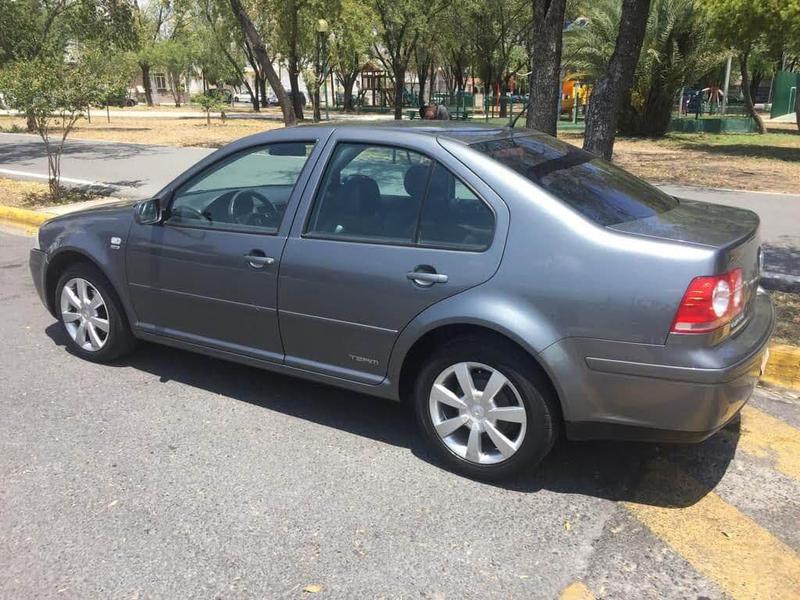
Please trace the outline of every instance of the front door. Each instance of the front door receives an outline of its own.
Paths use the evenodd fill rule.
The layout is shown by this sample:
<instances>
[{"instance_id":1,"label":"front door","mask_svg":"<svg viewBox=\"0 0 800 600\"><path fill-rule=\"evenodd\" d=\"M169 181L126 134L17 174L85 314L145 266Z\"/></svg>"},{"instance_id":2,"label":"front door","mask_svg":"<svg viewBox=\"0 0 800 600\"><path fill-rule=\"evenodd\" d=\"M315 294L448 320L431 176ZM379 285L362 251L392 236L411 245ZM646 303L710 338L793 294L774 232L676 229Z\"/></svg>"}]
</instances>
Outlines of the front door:
<instances>
[{"instance_id":1,"label":"front door","mask_svg":"<svg viewBox=\"0 0 800 600\"><path fill-rule=\"evenodd\" d=\"M140 330L261 359L278 362L284 359L277 318L277 275L289 225L299 194L294 188L314 148L314 142L283 142L248 148L212 166L176 190L167 209L165 222L158 225L133 225L127 246L127 271L130 293Z\"/></svg>"},{"instance_id":2,"label":"front door","mask_svg":"<svg viewBox=\"0 0 800 600\"><path fill-rule=\"evenodd\" d=\"M499 266L508 218L506 206L470 173L459 172L454 158L446 167L447 156L432 137L433 147L415 146L410 135L408 145L390 146L380 142L364 143L365 134L340 133L325 165L320 164L312 177L316 191L304 199L284 253L279 286L279 317L287 364L365 383L377 383L384 378L391 350L399 332L426 307L488 280ZM304 212L309 214L303 223L297 223ZM438 146L439 161L432 159Z\"/></svg>"}]
</instances>

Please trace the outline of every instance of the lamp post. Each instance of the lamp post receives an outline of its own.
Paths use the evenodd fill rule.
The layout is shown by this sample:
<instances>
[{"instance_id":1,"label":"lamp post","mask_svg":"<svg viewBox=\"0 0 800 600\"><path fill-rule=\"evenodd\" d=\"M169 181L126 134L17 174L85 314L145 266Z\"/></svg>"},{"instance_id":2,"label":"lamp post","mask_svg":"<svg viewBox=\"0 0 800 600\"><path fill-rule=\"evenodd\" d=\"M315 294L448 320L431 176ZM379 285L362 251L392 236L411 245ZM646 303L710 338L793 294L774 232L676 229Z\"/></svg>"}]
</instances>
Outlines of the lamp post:
<instances>
[{"instance_id":1,"label":"lamp post","mask_svg":"<svg viewBox=\"0 0 800 600\"><path fill-rule=\"evenodd\" d=\"M320 91L321 89L325 97L326 113L326 120L329 119L327 96L327 42L329 26L325 19L321 18L317 20L317 79L315 89L315 99L314 116L317 121L321 119L320 108Z\"/></svg>"}]
</instances>

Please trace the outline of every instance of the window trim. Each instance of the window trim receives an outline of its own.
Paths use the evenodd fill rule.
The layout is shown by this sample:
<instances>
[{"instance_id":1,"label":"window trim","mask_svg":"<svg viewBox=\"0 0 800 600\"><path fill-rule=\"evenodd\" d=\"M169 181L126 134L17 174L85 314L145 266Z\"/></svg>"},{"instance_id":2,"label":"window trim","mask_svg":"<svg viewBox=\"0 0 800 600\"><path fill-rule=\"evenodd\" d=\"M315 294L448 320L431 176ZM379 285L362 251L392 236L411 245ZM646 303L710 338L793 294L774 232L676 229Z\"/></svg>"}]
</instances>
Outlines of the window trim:
<instances>
[{"instance_id":1,"label":"window trim","mask_svg":"<svg viewBox=\"0 0 800 600\"><path fill-rule=\"evenodd\" d=\"M467 182L441 161L418 149L406 146L366 141L344 140L338 140L330 151L327 161L324 166L305 217L300 237L306 239L399 247L441 250L455 252L469 252L478 254L488 252L495 242L497 230L497 213L492 205ZM309 230L311 223L312 216L319 202L323 184L330 166L340 145L360 145L413 152L428 159L431 163L428 173L425 188L425 194L419 208L413 237L410 242L387 241L377 238L364 238L356 236L335 236ZM476 198L488 208L492 215L492 228L490 242L484 247L477 249L463 247L457 248L439 244L426 244L419 242L419 234L423 210L427 201L432 172L437 164L444 168L458 181L474 194Z\"/></svg>"},{"instance_id":2,"label":"window trim","mask_svg":"<svg viewBox=\"0 0 800 600\"><path fill-rule=\"evenodd\" d=\"M198 173L193 175L178 187L170 192L164 211L163 226L224 232L277 237L284 222L291 200L297 189L297 185L308 165L313 153L317 148L318 139L308 139L306 140L291 140L270 142L253 145L223 156L218 160L208 165ZM290 192L286 208L277 227L272 231L262 229L257 231L241 229L235 226L231 227L219 227L169 222L172 207L177 197L186 189L202 178L224 167L245 155L277 144L310 144L312 148Z\"/></svg>"}]
</instances>

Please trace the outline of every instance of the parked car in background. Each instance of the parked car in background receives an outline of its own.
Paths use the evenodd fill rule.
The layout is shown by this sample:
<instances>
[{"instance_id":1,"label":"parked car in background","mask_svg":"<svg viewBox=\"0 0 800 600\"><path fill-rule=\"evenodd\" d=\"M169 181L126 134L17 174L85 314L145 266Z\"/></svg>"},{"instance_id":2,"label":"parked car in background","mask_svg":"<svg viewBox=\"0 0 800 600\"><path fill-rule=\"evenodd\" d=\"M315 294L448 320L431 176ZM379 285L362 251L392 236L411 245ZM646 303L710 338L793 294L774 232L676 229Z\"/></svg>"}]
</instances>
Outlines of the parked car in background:
<instances>
[{"instance_id":1,"label":"parked car in background","mask_svg":"<svg viewBox=\"0 0 800 600\"><path fill-rule=\"evenodd\" d=\"M235 103L248 103L248 104L252 102L252 97L251 99L250 93L245 90L244 92L234 92L232 95L232 101Z\"/></svg>"},{"instance_id":2,"label":"parked car in background","mask_svg":"<svg viewBox=\"0 0 800 600\"><path fill-rule=\"evenodd\" d=\"M775 317L769 297L758 288L761 250L758 217L749 211L674 198L593 155L539 132L447 122L308 126L278 129L242 139L208 156L146 201L94 209L54 218L41 227L29 260L34 283L44 304L60 322L70 351L91 361L108 362L128 354L140 338L412 404L425 438L444 463L470 476L496 480L541 461L561 434L571 439L618 439L669 442L704 440L733 419L747 401L764 366Z\"/></svg>"}]
</instances>

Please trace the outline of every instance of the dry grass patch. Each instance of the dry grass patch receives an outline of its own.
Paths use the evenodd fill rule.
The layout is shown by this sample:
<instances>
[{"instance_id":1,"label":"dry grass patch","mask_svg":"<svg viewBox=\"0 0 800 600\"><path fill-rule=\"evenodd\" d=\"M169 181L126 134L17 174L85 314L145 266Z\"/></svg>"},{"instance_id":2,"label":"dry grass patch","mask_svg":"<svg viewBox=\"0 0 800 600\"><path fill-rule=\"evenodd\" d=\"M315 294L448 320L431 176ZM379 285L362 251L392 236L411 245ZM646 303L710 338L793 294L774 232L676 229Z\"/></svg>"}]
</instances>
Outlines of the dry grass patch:
<instances>
[{"instance_id":1,"label":"dry grass patch","mask_svg":"<svg viewBox=\"0 0 800 600\"><path fill-rule=\"evenodd\" d=\"M78 122L69 139L85 139L161 145L182 146L219 147L245 136L283 126L282 122L251 119L229 119L224 123L215 118L208 127L204 119L143 118L128 117L112 118L111 123L106 122L105 115L95 115L90 123L84 119ZM10 132L24 131L24 119L17 117L0 117L0 130Z\"/></svg>"},{"instance_id":2,"label":"dry grass patch","mask_svg":"<svg viewBox=\"0 0 800 600\"><path fill-rule=\"evenodd\" d=\"M774 291L770 293L776 310L776 328L773 337L773 341L796 346L800 346L800 294Z\"/></svg>"},{"instance_id":3,"label":"dry grass patch","mask_svg":"<svg viewBox=\"0 0 800 600\"><path fill-rule=\"evenodd\" d=\"M48 184L36 181L22 181L4 178L0 178L0 204L17 208L34 209L95 199L97 195L91 192L74 188L62 188L62 192L58 199L54 200L51 195Z\"/></svg>"},{"instance_id":4,"label":"dry grass patch","mask_svg":"<svg viewBox=\"0 0 800 600\"><path fill-rule=\"evenodd\" d=\"M614 163L651 182L760 191L798 193L797 183L800 179L800 137L795 130L776 130L762 136L755 134L670 134L661 139L617 138L614 149ZM564 133L559 136L574 145L582 145L583 134Z\"/></svg>"}]
</instances>

